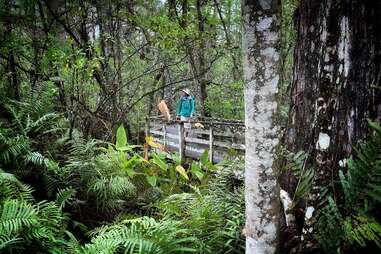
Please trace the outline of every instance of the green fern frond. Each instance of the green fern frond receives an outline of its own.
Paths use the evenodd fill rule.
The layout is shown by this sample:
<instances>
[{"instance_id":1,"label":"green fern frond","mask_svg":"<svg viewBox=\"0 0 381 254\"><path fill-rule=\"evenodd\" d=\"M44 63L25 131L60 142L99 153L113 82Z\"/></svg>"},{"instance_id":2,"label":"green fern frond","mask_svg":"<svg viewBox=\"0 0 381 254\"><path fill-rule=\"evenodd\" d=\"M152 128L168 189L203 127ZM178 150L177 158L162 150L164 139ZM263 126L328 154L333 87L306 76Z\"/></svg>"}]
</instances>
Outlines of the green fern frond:
<instances>
[{"instance_id":1,"label":"green fern frond","mask_svg":"<svg viewBox=\"0 0 381 254\"><path fill-rule=\"evenodd\" d=\"M136 188L128 177L118 176L112 176L114 177L107 178L103 177L99 179L96 179L89 189L89 191L93 194L96 199L99 209L105 211L109 209L113 211L119 209L126 199L134 196L136 192Z\"/></svg>"},{"instance_id":2,"label":"green fern frond","mask_svg":"<svg viewBox=\"0 0 381 254\"><path fill-rule=\"evenodd\" d=\"M374 131L373 135L357 149L355 155L348 160L348 169L346 173L339 171L339 177L343 193L345 198L343 203L340 207L341 212L331 197L319 219L317 237L322 246L327 252L338 249L342 244L352 244L356 243L363 248L370 242L374 243L381 249L381 227L377 217L381 201L381 158L380 154L381 148L381 128L378 124L370 122L369 124Z\"/></svg>"},{"instance_id":3,"label":"green fern frond","mask_svg":"<svg viewBox=\"0 0 381 254\"><path fill-rule=\"evenodd\" d=\"M27 154L26 154L24 159L25 159L26 162L29 162L37 166L47 167L48 159L44 157L41 153L37 152L31 152Z\"/></svg>"},{"instance_id":4,"label":"green fern frond","mask_svg":"<svg viewBox=\"0 0 381 254\"><path fill-rule=\"evenodd\" d=\"M56 196L56 203L61 209L65 207L66 204L70 204L70 203L75 195L76 194L76 190L70 187L67 188L58 190Z\"/></svg>"},{"instance_id":5,"label":"green fern frond","mask_svg":"<svg viewBox=\"0 0 381 254\"><path fill-rule=\"evenodd\" d=\"M24 127L22 123L23 122L22 117L23 114L22 113L17 105L20 102L12 101L7 101L3 106L12 117L13 122L16 126L16 128L20 130L23 135L27 135L26 134Z\"/></svg>"},{"instance_id":6,"label":"green fern frond","mask_svg":"<svg viewBox=\"0 0 381 254\"><path fill-rule=\"evenodd\" d=\"M54 125L55 121L60 117L60 115L56 113L48 113L41 116L37 119L34 121L28 122L27 126L25 128L26 133L32 132L36 133L45 128L49 128L50 126Z\"/></svg>"},{"instance_id":7,"label":"green fern frond","mask_svg":"<svg viewBox=\"0 0 381 254\"><path fill-rule=\"evenodd\" d=\"M15 199L27 201L32 201L33 199L32 195L33 189L29 186L20 182L13 174L7 173L3 171L0 168L0 201L6 199Z\"/></svg>"},{"instance_id":8,"label":"green fern frond","mask_svg":"<svg viewBox=\"0 0 381 254\"><path fill-rule=\"evenodd\" d=\"M361 247L365 247L368 242L371 241L375 243L381 249L381 225L374 220L367 217L359 216L350 217L345 220L343 225L344 225L346 236L350 242L355 242L361 246Z\"/></svg>"},{"instance_id":9,"label":"green fern frond","mask_svg":"<svg viewBox=\"0 0 381 254\"><path fill-rule=\"evenodd\" d=\"M307 168L309 169L305 169L299 172L299 179L294 195L294 200L298 200L305 197L310 193L313 184L314 174L314 170L311 168Z\"/></svg>"},{"instance_id":10,"label":"green fern frond","mask_svg":"<svg viewBox=\"0 0 381 254\"><path fill-rule=\"evenodd\" d=\"M243 170L240 168L236 168L227 164L221 171L216 172L216 175L210 181L207 189L195 189L195 193L188 193L174 194L157 203L156 206L164 217L182 221L182 224L192 232L191 235L197 236L198 240L195 246L198 253L243 253L245 248L245 239L241 234L244 224L244 196L243 181L239 176L238 171Z\"/></svg>"},{"instance_id":11,"label":"green fern frond","mask_svg":"<svg viewBox=\"0 0 381 254\"><path fill-rule=\"evenodd\" d=\"M37 213L36 209L32 206L24 202L17 200L6 200L2 205L0 210L1 214L0 221L0 231L8 235L14 234L12 235L18 234L22 229L32 227L38 223Z\"/></svg>"},{"instance_id":12,"label":"green fern frond","mask_svg":"<svg viewBox=\"0 0 381 254\"><path fill-rule=\"evenodd\" d=\"M8 249L17 244L19 244L22 240L22 238L16 237L10 237L1 233L0 234L0 250Z\"/></svg>"},{"instance_id":13,"label":"green fern frond","mask_svg":"<svg viewBox=\"0 0 381 254\"><path fill-rule=\"evenodd\" d=\"M339 247L341 242L345 238L344 233L342 226L343 220L342 216L339 211L336 204L333 199L329 196L327 204L323 209L321 215L318 220L317 225L317 233L316 237L324 251L328 253L336 253L336 251Z\"/></svg>"},{"instance_id":14,"label":"green fern frond","mask_svg":"<svg viewBox=\"0 0 381 254\"><path fill-rule=\"evenodd\" d=\"M126 253L148 254L183 253L195 252L196 250L190 247L196 239L192 237L186 237L188 229L184 229L181 225L181 222L165 219L158 221L149 217L143 217L135 219L127 220L115 225L103 227L97 230L91 244L86 246L85 253L91 253L88 251L96 251L99 246L104 247L108 247L111 249L117 248Z\"/></svg>"},{"instance_id":15,"label":"green fern frond","mask_svg":"<svg viewBox=\"0 0 381 254\"><path fill-rule=\"evenodd\" d=\"M191 205L195 203L195 201L197 198L194 194L190 193L183 193L179 194L174 194L159 202L156 206L163 212L164 216L175 216L184 217L189 215L188 211Z\"/></svg>"},{"instance_id":16,"label":"green fern frond","mask_svg":"<svg viewBox=\"0 0 381 254\"><path fill-rule=\"evenodd\" d=\"M294 193L293 200L293 204L295 204L300 200L306 197L310 192L313 184L314 174L314 169L307 166L308 158L309 158L309 154L302 150L296 153L288 152L287 157L288 161L287 168L291 170L297 178L298 182Z\"/></svg>"},{"instance_id":17,"label":"green fern frond","mask_svg":"<svg viewBox=\"0 0 381 254\"><path fill-rule=\"evenodd\" d=\"M10 137L0 136L0 163L5 162L3 163L8 163L16 158L25 154L30 148L30 140L23 136Z\"/></svg>"}]
</instances>

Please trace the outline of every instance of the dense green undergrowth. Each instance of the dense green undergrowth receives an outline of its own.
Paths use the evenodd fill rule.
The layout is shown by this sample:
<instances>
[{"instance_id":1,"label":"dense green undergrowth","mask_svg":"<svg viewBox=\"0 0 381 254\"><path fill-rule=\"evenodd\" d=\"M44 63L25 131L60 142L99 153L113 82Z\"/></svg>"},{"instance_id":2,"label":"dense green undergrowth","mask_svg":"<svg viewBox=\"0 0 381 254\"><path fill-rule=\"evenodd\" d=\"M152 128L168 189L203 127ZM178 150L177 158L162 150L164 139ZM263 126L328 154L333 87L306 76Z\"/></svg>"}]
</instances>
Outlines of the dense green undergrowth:
<instances>
[{"instance_id":1,"label":"dense green undergrowth","mask_svg":"<svg viewBox=\"0 0 381 254\"><path fill-rule=\"evenodd\" d=\"M85 140L76 129L69 139L70 130L64 116L50 112L43 105L8 101L1 102L0 139L0 253L243 253L245 244L242 232L244 215L243 179L241 179L242 161L232 161L214 165L208 161L208 154L204 153L199 161L189 161L185 167L181 166L177 155L162 152L152 153L148 160L143 159L142 147L129 144L123 127L117 128L114 143L91 139ZM381 246L380 205L380 168L381 129L378 124L370 123L373 132L368 141L363 143L352 158L342 161L337 185L342 196L330 196L330 191L321 197L321 206L315 216L316 239L324 253L349 253L365 250L376 250ZM293 198L295 205L308 195L313 177L313 168L305 167L306 153L299 153L291 156L289 165L300 180ZM149 144L156 146L153 141L149 140Z\"/></svg>"},{"instance_id":2,"label":"dense green undergrowth","mask_svg":"<svg viewBox=\"0 0 381 254\"><path fill-rule=\"evenodd\" d=\"M192 161L185 167L181 166L176 155L164 153L152 153L148 161L143 158L141 147L128 144L124 128L120 127L117 131L115 144L97 140L84 140L78 131L74 130L69 140L69 128L64 116L50 113L41 105L6 101L1 103L0 136L0 252L5 253L203 253L242 253L244 249L244 239L241 233L244 221L243 180L236 175L242 168L241 163L233 162L216 165L209 164L206 152L199 161Z\"/></svg>"}]
</instances>

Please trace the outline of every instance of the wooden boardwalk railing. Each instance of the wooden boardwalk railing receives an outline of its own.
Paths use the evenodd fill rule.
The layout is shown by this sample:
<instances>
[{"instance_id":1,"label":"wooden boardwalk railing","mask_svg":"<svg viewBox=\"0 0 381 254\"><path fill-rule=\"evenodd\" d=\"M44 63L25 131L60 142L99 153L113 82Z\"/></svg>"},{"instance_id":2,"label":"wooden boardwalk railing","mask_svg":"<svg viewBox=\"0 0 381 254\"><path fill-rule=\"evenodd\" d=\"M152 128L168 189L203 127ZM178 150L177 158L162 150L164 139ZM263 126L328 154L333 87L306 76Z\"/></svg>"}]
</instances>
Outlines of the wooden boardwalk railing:
<instances>
[{"instance_id":1,"label":"wooden boardwalk railing","mask_svg":"<svg viewBox=\"0 0 381 254\"><path fill-rule=\"evenodd\" d=\"M210 161L217 162L221 161L231 150L235 150L239 154L244 154L245 149L244 136L245 127L243 121L212 118L199 118L191 120L192 128L186 136L186 130L184 127L184 122L177 120L167 121L161 116L152 116L147 118L146 119L146 136L153 136L155 141L160 143L167 147L170 150L179 152L180 158L183 161L185 157L190 157L196 159L207 149L209 150L209 157ZM204 126L198 128L195 126L200 126Z\"/></svg>"}]
</instances>

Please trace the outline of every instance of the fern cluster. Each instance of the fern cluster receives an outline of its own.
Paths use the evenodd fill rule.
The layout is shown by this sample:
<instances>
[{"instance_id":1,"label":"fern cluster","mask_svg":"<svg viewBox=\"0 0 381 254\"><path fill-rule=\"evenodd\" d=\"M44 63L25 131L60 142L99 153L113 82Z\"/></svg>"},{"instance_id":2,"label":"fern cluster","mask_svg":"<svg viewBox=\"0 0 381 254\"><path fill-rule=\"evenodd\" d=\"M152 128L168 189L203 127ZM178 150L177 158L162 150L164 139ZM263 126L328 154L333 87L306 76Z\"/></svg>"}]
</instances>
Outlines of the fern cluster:
<instances>
[{"instance_id":1,"label":"fern cluster","mask_svg":"<svg viewBox=\"0 0 381 254\"><path fill-rule=\"evenodd\" d=\"M342 202L336 202L331 198L328 199L328 203L322 212L318 222L318 233L317 238L326 252L335 253L343 251L349 248L353 248L366 247L371 248L371 243L373 243L381 249L381 218L379 212L381 205L381 127L375 123L369 122L374 133L367 142L361 145L357 152L355 157L348 160L348 169L346 173L339 171L340 182L344 197Z\"/></svg>"},{"instance_id":2,"label":"fern cluster","mask_svg":"<svg viewBox=\"0 0 381 254\"><path fill-rule=\"evenodd\" d=\"M237 167L232 164L224 166L223 170L219 171L209 183L207 189L201 189L195 188L193 193L184 193L172 195L158 203L159 210L164 217L180 220L192 233L191 235L198 238L197 245L197 253L243 253L245 243L243 235L241 233L244 223L244 195L242 179L237 178L242 167Z\"/></svg>"},{"instance_id":3,"label":"fern cluster","mask_svg":"<svg viewBox=\"0 0 381 254\"><path fill-rule=\"evenodd\" d=\"M57 137L63 133L65 128L60 127L60 120L62 117L58 114L45 112L39 103L32 104L24 102L19 102L4 100L0 100L0 106L5 112L5 117L0 119L0 165L3 169L11 171L20 176L27 176L32 174L33 169L38 169L39 173L44 174L43 169L53 166L53 162L42 154L47 153L49 148L50 155L55 152L52 145Z\"/></svg>"},{"instance_id":4,"label":"fern cluster","mask_svg":"<svg viewBox=\"0 0 381 254\"><path fill-rule=\"evenodd\" d=\"M27 250L31 253L42 250L52 253L65 253L71 244L68 234L66 230L68 218L61 210L68 198L61 198L56 202L35 202L31 194L32 190L30 187L18 181L14 175L0 171L0 189L1 193L0 206L0 251L3 253L17 253Z\"/></svg>"},{"instance_id":5,"label":"fern cluster","mask_svg":"<svg viewBox=\"0 0 381 254\"><path fill-rule=\"evenodd\" d=\"M177 253L243 253L245 244L244 238L241 233L244 222L243 180L237 178L237 168L232 165L226 166L213 177L207 188L201 188L193 187L193 191L175 194L169 196L155 204L151 213L151 217L140 217L125 219L110 225L101 227L92 233L93 237L90 244L86 244L81 250L82 253Z\"/></svg>"},{"instance_id":6,"label":"fern cluster","mask_svg":"<svg viewBox=\"0 0 381 254\"><path fill-rule=\"evenodd\" d=\"M194 237L189 237L189 230L183 227L180 221L165 219L158 221L149 217L141 217L136 219L125 220L115 225L105 226L95 231L93 235L94 236L91 243L84 246L83 253L103 253L107 254L118 253L155 254L186 253L197 251L192 247L197 239Z\"/></svg>"}]
</instances>

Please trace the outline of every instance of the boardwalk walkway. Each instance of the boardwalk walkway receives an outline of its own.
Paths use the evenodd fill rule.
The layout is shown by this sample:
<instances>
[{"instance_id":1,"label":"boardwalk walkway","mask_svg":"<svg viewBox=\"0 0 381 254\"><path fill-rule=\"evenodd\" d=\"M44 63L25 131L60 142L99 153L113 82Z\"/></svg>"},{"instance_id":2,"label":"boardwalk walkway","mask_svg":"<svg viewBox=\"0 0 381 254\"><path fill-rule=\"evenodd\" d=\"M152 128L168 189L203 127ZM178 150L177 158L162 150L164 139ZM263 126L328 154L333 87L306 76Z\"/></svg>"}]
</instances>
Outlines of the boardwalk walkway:
<instances>
[{"instance_id":1,"label":"boardwalk walkway","mask_svg":"<svg viewBox=\"0 0 381 254\"><path fill-rule=\"evenodd\" d=\"M155 141L160 143L166 146L169 151L178 151L182 160L186 157L198 159L207 148L209 151L210 160L214 162L219 162L229 155L243 155L245 150L244 137L244 124L242 121L211 118L199 118L191 121L192 127L191 131L186 136L183 123L177 120L168 122L162 116L156 116L147 118L146 135L154 137Z\"/></svg>"}]
</instances>

